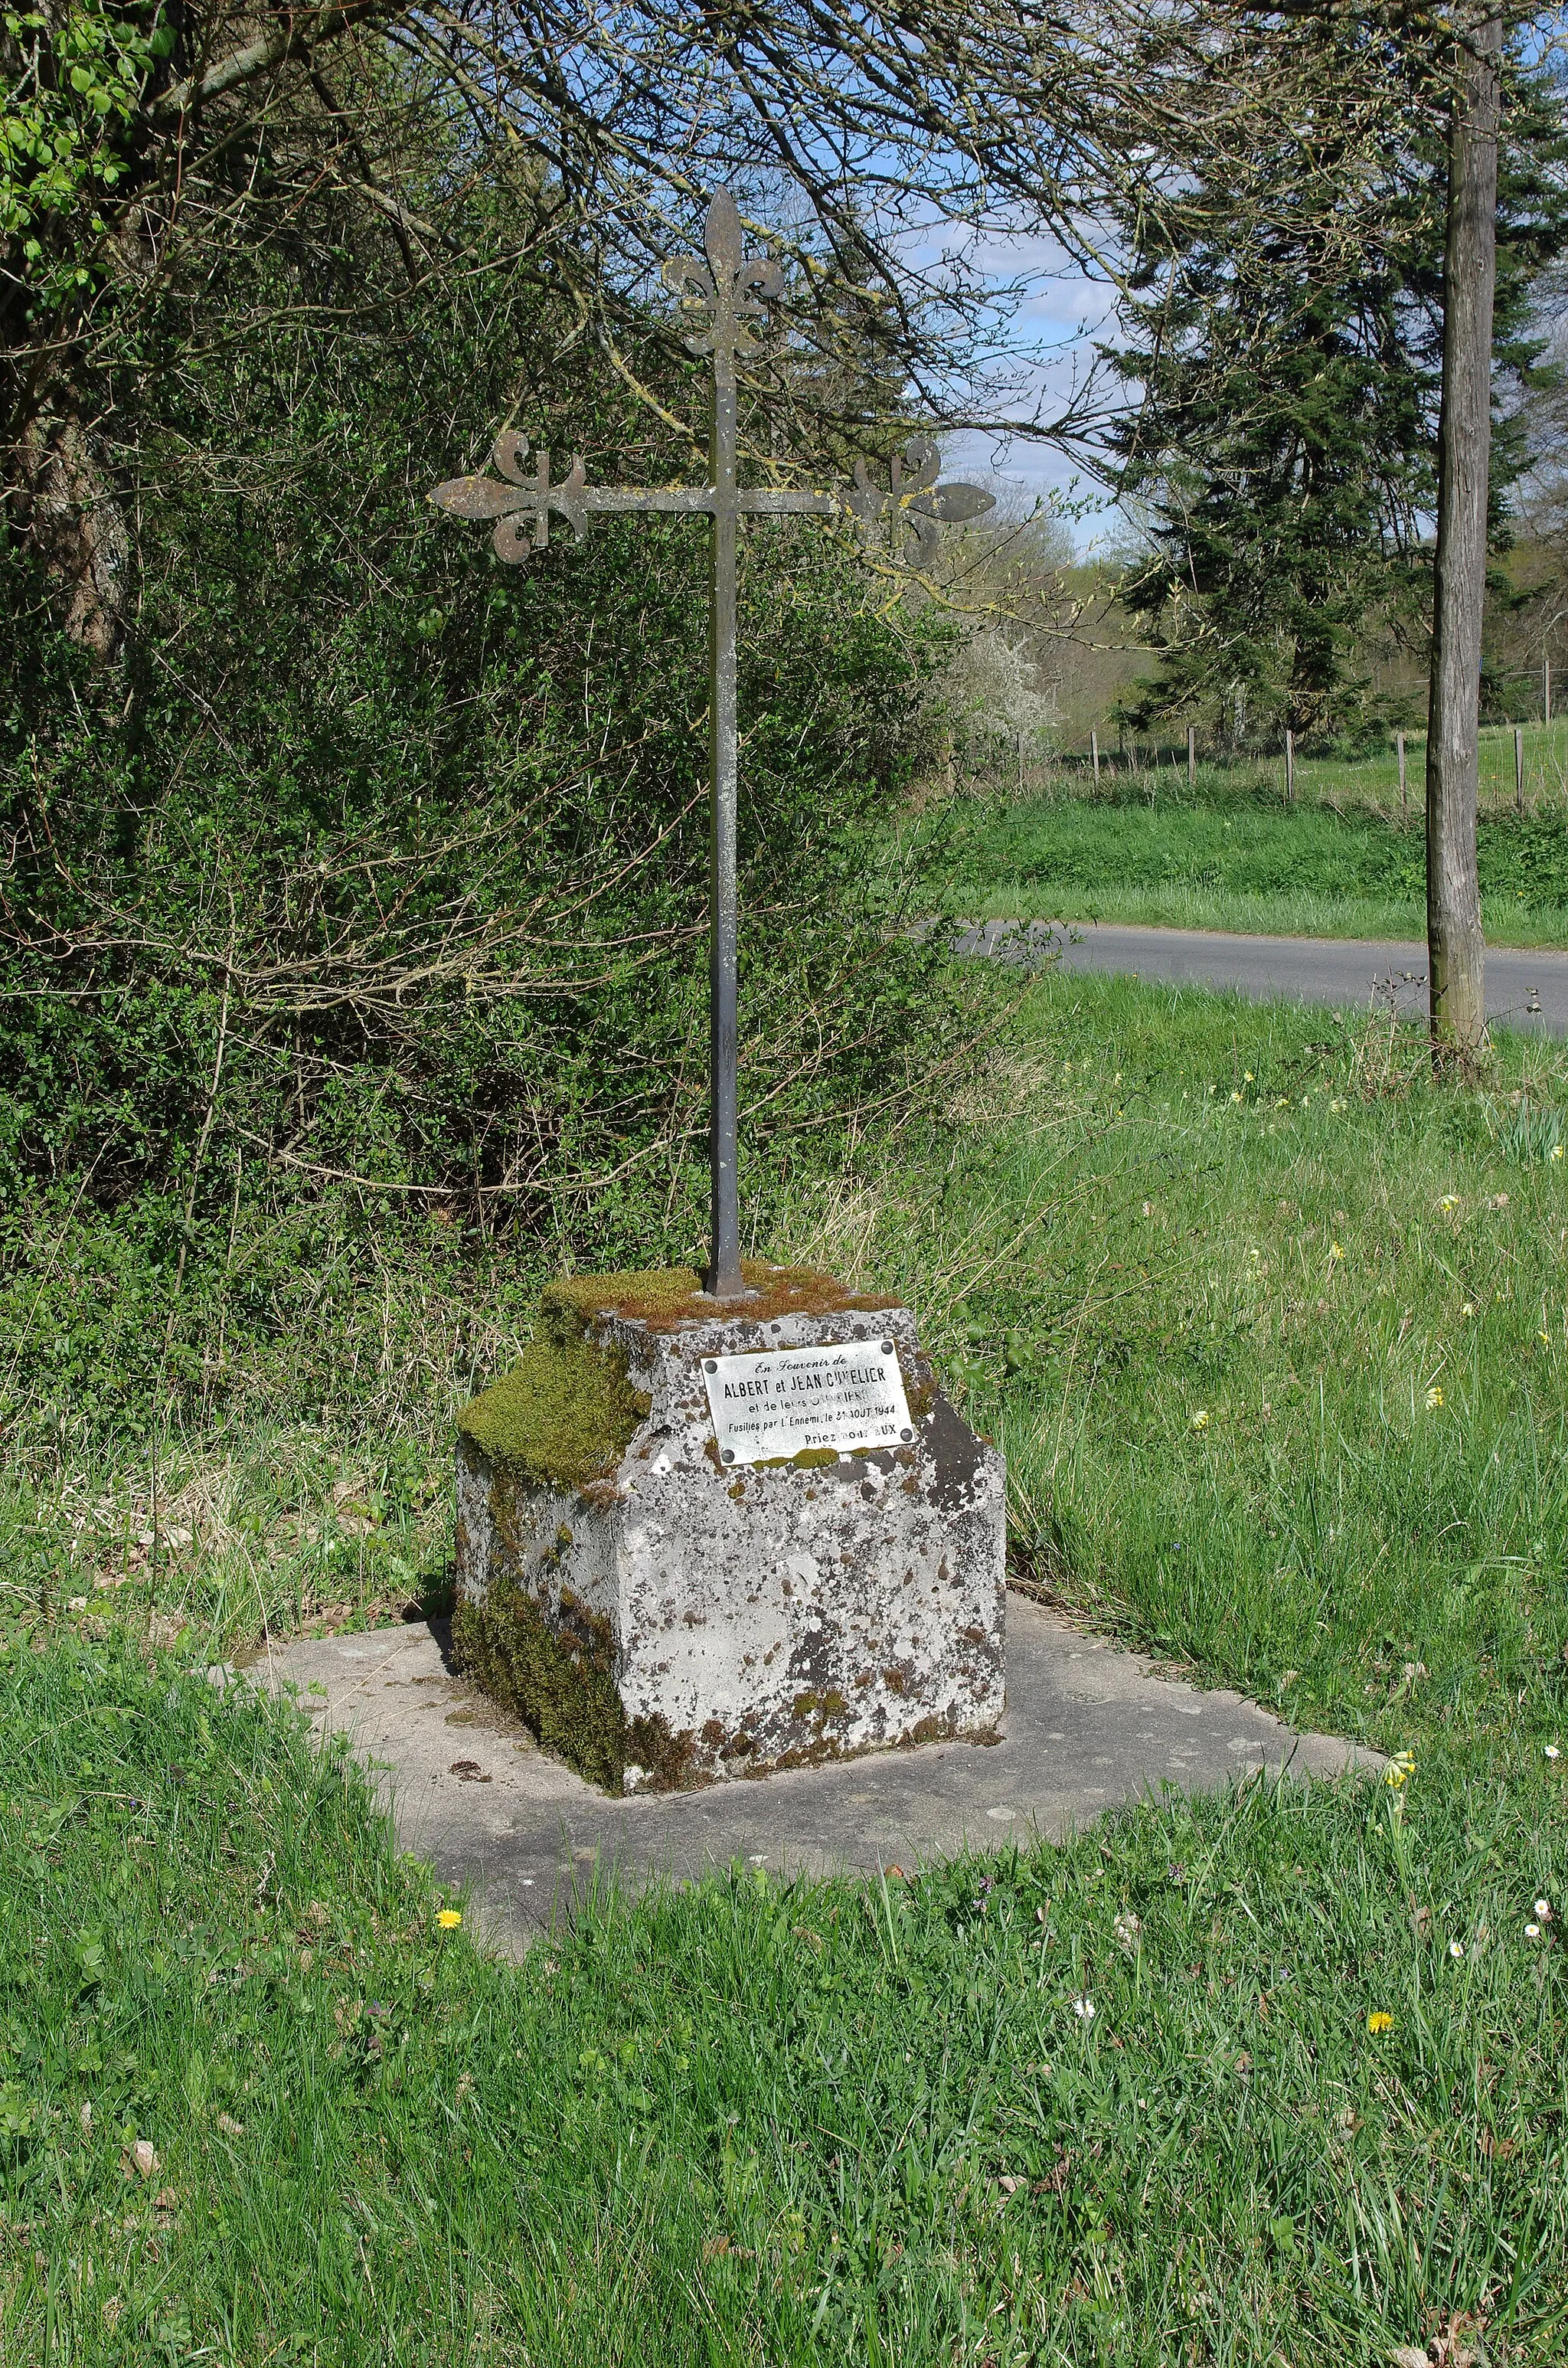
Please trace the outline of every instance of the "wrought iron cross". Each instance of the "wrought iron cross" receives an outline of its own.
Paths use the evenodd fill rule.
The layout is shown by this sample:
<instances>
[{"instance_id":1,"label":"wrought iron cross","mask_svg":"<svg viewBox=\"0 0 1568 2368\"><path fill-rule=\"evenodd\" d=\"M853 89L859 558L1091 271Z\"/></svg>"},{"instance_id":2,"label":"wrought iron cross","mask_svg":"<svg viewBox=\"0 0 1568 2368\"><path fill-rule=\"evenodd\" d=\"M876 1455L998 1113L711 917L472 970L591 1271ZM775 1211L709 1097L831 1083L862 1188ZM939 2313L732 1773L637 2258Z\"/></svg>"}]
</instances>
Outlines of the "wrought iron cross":
<instances>
[{"instance_id":1,"label":"wrought iron cross","mask_svg":"<svg viewBox=\"0 0 1568 2368\"><path fill-rule=\"evenodd\" d=\"M551 514L565 519L582 541L589 514L658 512L705 516L711 520L712 575L710 691L710 1121L711 1253L704 1288L718 1302L744 1300L738 1203L736 818L737 789L736 601L738 524L741 518L851 514L870 541L890 542L896 556L909 537L922 564L933 554L942 524L974 518L993 507L993 496L971 485L937 484L939 455L928 438L914 438L892 463L889 491L872 485L864 461L857 463L853 484L824 492L740 486L737 483L737 362L756 358L765 303L783 293L783 275L775 260L745 256L738 211L729 191L720 190L709 207L704 228L705 260L685 256L665 263L664 279L699 324L685 341L691 353L713 359L710 484L701 487L604 488L587 485L580 456L561 481L551 481L550 452L538 450L527 472L528 441L510 430L496 438L492 457L501 481L474 475L438 484L427 497L437 507L472 519L494 521L494 548L502 560L517 564L549 544Z\"/></svg>"}]
</instances>

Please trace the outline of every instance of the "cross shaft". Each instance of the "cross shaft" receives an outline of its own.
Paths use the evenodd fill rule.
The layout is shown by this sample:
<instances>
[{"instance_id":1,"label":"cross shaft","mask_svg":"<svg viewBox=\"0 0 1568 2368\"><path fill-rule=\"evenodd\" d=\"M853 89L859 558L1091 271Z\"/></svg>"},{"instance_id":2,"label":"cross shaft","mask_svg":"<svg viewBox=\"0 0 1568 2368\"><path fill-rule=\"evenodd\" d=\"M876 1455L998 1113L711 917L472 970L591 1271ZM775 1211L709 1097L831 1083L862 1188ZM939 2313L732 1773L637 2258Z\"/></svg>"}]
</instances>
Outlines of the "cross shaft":
<instances>
[{"instance_id":1,"label":"cross shaft","mask_svg":"<svg viewBox=\"0 0 1568 2368\"><path fill-rule=\"evenodd\" d=\"M513 430L497 437L492 453L500 480L471 475L436 486L428 497L436 506L473 520L494 521L493 545L502 560L516 564L548 546L551 516L564 519L582 541L590 515L666 513L709 518L711 541L710 701L710 1123L711 1245L704 1288L719 1303L744 1300L738 1203L738 1022L736 853L738 749L736 640L738 529L741 518L851 514L869 534L887 525L896 546L911 531L924 560L931 555L941 523L977 516L992 507L992 496L968 485L937 486L937 449L925 438L912 438L885 494L870 484L864 461L857 463L854 485L829 492L743 487L737 484L737 360L756 357L765 302L783 292L782 274L772 259L746 257L734 199L722 189L710 205L704 230L705 260L687 256L665 263L664 277L702 324L686 340L689 351L713 360L710 483L699 487L608 488L589 486L579 457L562 481L552 480L549 450L535 450L532 472L524 473L528 442Z\"/></svg>"}]
</instances>

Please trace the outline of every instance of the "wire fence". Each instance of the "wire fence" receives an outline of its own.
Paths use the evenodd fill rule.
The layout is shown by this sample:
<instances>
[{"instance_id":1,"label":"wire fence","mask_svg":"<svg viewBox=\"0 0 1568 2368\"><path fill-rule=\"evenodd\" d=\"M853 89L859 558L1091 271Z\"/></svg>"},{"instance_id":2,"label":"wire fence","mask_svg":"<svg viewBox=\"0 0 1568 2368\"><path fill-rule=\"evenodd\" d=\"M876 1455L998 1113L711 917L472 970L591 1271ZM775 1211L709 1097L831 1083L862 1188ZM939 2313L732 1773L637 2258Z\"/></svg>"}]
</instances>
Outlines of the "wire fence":
<instances>
[{"instance_id":1,"label":"wire fence","mask_svg":"<svg viewBox=\"0 0 1568 2368\"><path fill-rule=\"evenodd\" d=\"M1205 746L1196 731L1180 741L1132 741L1111 726L1103 734L1096 726L1085 746L996 767L992 786L1024 799L1143 797L1152 802L1253 793L1286 803L1350 803L1397 819L1420 820L1425 810L1426 733L1397 734L1382 748L1350 757L1304 755L1288 734L1276 749ZM1479 801L1482 811L1568 814L1568 718L1483 725L1479 735Z\"/></svg>"}]
</instances>

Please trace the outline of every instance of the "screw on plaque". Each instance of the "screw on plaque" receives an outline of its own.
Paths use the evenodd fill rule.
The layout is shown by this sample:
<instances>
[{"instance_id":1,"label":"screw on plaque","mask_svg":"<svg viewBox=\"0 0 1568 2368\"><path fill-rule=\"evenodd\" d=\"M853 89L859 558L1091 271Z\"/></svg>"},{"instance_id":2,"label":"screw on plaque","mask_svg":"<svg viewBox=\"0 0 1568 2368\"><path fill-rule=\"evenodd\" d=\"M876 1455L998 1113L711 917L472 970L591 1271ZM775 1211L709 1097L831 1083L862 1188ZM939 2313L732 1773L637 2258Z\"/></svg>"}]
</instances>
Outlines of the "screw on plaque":
<instances>
[{"instance_id":1,"label":"screw on plaque","mask_svg":"<svg viewBox=\"0 0 1568 2368\"><path fill-rule=\"evenodd\" d=\"M904 1427L901 1432L902 1440L908 1441L912 1440L915 1435L912 1428Z\"/></svg>"},{"instance_id":2,"label":"screw on plaque","mask_svg":"<svg viewBox=\"0 0 1568 2368\"><path fill-rule=\"evenodd\" d=\"M710 1359L704 1360L704 1370L710 1374L716 1372L716 1360Z\"/></svg>"},{"instance_id":3,"label":"screw on plaque","mask_svg":"<svg viewBox=\"0 0 1568 2368\"><path fill-rule=\"evenodd\" d=\"M733 1463L734 1460L734 1451L725 1450L722 1452L722 1460L725 1464Z\"/></svg>"},{"instance_id":4,"label":"screw on plaque","mask_svg":"<svg viewBox=\"0 0 1568 2368\"><path fill-rule=\"evenodd\" d=\"M893 1342L889 1339L884 1339L881 1344L881 1354L888 1357L893 1353Z\"/></svg>"}]
</instances>

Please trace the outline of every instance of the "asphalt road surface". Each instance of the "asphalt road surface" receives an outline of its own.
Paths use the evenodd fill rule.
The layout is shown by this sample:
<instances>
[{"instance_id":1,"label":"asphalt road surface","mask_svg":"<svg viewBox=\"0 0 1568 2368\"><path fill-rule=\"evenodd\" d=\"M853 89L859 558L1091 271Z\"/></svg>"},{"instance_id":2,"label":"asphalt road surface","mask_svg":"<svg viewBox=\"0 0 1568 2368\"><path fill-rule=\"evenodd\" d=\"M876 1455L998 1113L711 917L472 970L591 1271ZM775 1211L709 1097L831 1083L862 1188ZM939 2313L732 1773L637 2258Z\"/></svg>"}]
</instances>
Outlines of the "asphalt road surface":
<instances>
[{"instance_id":1,"label":"asphalt road surface","mask_svg":"<svg viewBox=\"0 0 1568 2368\"><path fill-rule=\"evenodd\" d=\"M1254 1000L1284 999L1350 1008L1396 1008L1401 1018L1424 1021L1427 1007L1426 953L1424 944L1259 937L1104 923L1003 922L976 923L958 941L959 951L1033 965L1054 955L1062 971L1113 973L1165 983L1233 989ZM1494 1024L1558 1037L1568 1035L1568 952L1487 950L1486 995L1488 1019Z\"/></svg>"}]
</instances>

